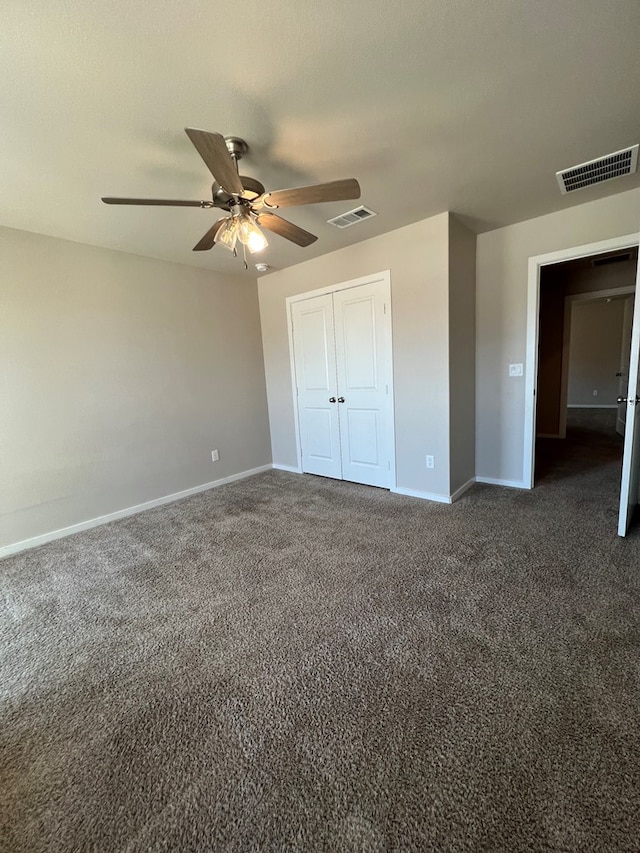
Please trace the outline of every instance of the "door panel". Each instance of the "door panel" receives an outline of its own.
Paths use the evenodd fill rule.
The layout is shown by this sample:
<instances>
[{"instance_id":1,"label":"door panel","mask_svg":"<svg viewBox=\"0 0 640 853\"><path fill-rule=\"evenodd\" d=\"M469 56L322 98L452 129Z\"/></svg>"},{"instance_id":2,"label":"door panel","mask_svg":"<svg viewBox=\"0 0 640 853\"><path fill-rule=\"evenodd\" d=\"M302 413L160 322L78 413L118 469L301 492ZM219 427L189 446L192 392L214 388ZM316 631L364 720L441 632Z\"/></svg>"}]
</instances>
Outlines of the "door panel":
<instances>
[{"instance_id":1,"label":"door panel","mask_svg":"<svg viewBox=\"0 0 640 853\"><path fill-rule=\"evenodd\" d=\"M341 389L341 393L347 390L375 390L377 382L377 361L375 323L375 305L372 297L361 297L341 302L343 336L343 353L345 373L345 382Z\"/></svg>"},{"instance_id":2,"label":"door panel","mask_svg":"<svg viewBox=\"0 0 640 853\"><path fill-rule=\"evenodd\" d=\"M329 461L333 459L334 439L334 423L333 412L323 408L315 408L308 405L305 410L306 416L306 434L305 451L307 456L311 459Z\"/></svg>"},{"instance_id":3,"label":"door panel","mask_svg":"<svg viewBox=\"0 0 640 853\"><path fill-rule=\"evenodd\" d=\"M345 400L339 404L340 436L344 479L380 487L390 488L390 437L391 433L388 365L391 359L390 344L384 319L386 289L382 281L334 293L337 370L339 398Z\"/></svg>"},{"instance_id":4,"label":"door panel","mask_svg":"<svg viewBox=\"0 0 640 853\"><path fill-rule=\"evenodd\" d=\"M347 437L345 444L350 455L348 462L352 465L366 465L378 467L382 464L379 447L378 438L380 430L379 423L379 412L375 410L369 410L349 408L345 410Z\"/></svg>"},{"instance_id":5,"label":"door panel","mask_svg":"<svg viewBox=\"0 0 640 853\"><path fill-rule=\"evenodd\" d=\"M300 318L300 340L301 374L305 391L320 391L327 392L336 387L333 373L331 359L331 351L333 344L328 341L330 331L327 327L330 317L322 305L315 308L310 308L302 312Z\"/></svg>"},{"instance_id":6,"label":"door panel","mask_svg":"<svg viewBox=\"0 0 640 853\"><path fill-rule=\"evenodd\" d=\"M342 477L338 415L338 403L329 401L336 398L336 371L332 298L330 294L294 303L292 307L294 358L303 472L338 478Z\"/></svg>"},{"instance_id":7,"label":"door panel","mask_svg":"<svg viewBox=\"0 0 640 853\"><path fill-rule=\"evenodd\" d=\"M640 483L640 317L640 298L636 298L633 313L629 366L629 379L627 391L625 436L624 442L618 534L622 536L626 535L635 507L640 499L639 491ZM636 275L636 297L640 292L640 262L639 260Z\"/></svg>"}]
</instances>

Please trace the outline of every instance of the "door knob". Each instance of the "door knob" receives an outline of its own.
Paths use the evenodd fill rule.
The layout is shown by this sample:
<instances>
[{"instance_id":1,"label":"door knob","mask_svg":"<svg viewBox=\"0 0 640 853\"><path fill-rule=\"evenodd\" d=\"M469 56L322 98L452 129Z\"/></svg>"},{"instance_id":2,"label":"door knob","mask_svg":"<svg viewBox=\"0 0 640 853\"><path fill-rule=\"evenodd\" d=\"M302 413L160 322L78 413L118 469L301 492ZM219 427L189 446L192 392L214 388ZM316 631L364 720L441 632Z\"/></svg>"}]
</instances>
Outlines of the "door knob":
<instances>
[{"instance_id":1,"label":"door knob","mask_svg":"<svg viewBox=\"0 0 640 853\"><path fill-rule=\"evenodd\" d=\"M640 403L640 397L636 397L630 400L629 401L627 397L621 397L621 396L617 398L617 403L620 404L631 402L632 405L636 405Z\"/></svg>"},{"instance_id":2,"label":"door knob","mask_svg":"<svg viewBox=\"0 0 640 853\"><path fill-rule=\"evenodd\" d=\"M345 398L341 396L339 397L338 398L338 403L343 403L345 402Z\"/></svg>"},{"instance_id":3,"label":"door knob","mask_svg":"<svg viewBox=\"0 0 640 853\"><path fill-rule=\"evenodd\" d=\"M329 398L329 402L331 403L335 403L336 401L336 397L333 397L333 396Z\"/></svg>"}]
</instances>

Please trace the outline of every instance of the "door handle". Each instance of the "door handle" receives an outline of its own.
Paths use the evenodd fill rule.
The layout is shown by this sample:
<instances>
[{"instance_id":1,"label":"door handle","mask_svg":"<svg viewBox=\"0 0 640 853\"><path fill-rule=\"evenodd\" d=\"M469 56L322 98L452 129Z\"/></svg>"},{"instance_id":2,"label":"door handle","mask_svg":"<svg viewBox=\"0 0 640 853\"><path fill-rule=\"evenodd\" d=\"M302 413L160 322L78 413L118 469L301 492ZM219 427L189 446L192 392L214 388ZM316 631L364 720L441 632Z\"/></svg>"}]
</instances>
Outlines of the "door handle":
<instances>
[{"instance_id":1,"label":"door handle","mask_svg":"<svg viewBox=\"0 0 640 853\"><path fill-rule=\"evenodd\" d=\"M336 397L332 397L334 396L330 397L328 401L331 403L335 403L336 401Z\"/></svg>"},{"instance_id":2,"label":"door handle","mask_svg":"<svg viewBox=\"0 0 640 853\"><path fill-rule=\"evenodd\" d=\"M633 405L636 405L640 403L640 397L636 397L630 400L626 397L621 397L621 396L617 398L617 404L621 404L629 402Z\"/></svg>"},{"instance_id":3,"label":"door handle","mask_svg":"<svg viewBox=\"0 0 640 853\"><path fill-rule=\"evenodd\" d=\"M345 398L341 396L339 397L338 398L338 403L343 403L345 402Z\"/></svg>"}]
</instances>

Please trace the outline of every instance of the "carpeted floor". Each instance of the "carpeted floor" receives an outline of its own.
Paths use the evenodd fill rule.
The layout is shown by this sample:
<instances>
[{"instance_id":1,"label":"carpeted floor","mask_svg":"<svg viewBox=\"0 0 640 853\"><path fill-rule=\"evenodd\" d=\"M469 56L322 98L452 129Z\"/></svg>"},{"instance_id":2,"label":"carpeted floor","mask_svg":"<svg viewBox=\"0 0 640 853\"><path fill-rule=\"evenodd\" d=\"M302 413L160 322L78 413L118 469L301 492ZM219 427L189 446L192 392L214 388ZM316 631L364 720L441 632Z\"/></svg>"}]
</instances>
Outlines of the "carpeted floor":
<instances>
[{"instance_id":1,"label":"carpeted floor","mask_svg":"<svg viewBox=\"0 0 640 853\"><path fill-rule=\"evenodd\" d=\"M640 534L616 537L619 440L603 437L600 425L573 425L563 450L540 447L539 484L531 493L478 485L450 508L365 487L275 471L23 553L0 563L3 597L0 750L1 850L19 853L82 851L492 851L639 851L640 840Z\"/></svg>"}]
</instances>

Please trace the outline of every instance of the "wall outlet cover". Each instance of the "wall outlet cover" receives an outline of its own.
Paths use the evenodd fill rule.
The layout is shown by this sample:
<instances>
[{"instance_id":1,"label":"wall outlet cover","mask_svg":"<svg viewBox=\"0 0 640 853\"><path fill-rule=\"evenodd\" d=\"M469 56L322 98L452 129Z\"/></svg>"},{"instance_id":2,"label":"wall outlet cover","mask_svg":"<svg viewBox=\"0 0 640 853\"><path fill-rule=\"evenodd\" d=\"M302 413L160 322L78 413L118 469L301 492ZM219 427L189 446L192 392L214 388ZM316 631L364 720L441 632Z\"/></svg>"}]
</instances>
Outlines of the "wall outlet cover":
<instances>
[{"instance_id":1,"label":"wall outlet cover","mask_svg":"<svg viewBox=\"0 0 640 853\"><path fill-rule=\"evenodd\" d=\"M214 450L212 451L211 452L211 458L213 462L219 461L219 454L218 450Z\"/></svg>"},{"instance_id":2,"label":"wall outlet cover","mask_svg":"<svg viewBox=\"0 0 640 853\"><path fill-rule=\"evenodd\" d=\"M513 377L514 376L523 376L523 363L517 363L515 364L509 364L509 376Z\"/></svg>"}]
</instances>

